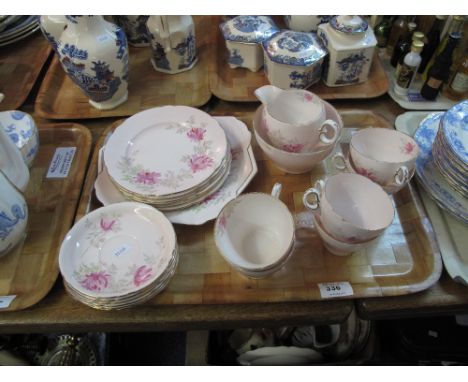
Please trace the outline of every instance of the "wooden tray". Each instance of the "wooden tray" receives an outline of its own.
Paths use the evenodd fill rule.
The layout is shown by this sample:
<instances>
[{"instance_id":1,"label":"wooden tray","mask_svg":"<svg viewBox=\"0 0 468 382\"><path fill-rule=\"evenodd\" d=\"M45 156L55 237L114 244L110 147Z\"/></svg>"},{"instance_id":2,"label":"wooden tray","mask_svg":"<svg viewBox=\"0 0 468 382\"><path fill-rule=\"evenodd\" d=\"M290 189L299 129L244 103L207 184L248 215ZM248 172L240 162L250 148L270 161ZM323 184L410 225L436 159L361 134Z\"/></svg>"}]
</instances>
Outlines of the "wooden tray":
<instances>
[{"instance_id":1,"label":"wooden tray","mask_svg":"<svg viewBox=\"0 0 468 382\"><path fill-rule=\"evenodd\" d=\"M227 101L247 102L258 101L254 94L254 90L264 85L269 84L268 79L261 68L257 73L244 68L239 68L233 69L229 67L226 57L227 53L224 40L221 34L218 25L221 19L213 17L213 29L212 33L214 38L213 49L214 59L213 57L210 73L210 84L211 92L220 99ZM339 87L328 87L321 81L313 85L308 89L322 98L327 100L340 99L372 98L377 97L387 92L389 84L386 74L376 53L373 61L371 67L368 81L362 84Z\"/></svg>"},{"instance_id":2,"label":"wooden tray","mask_svg":"<svg viewBox=\"0 0 468 382\"><path fill-rule=\"evenodd\" d=\"M184 105L198 107L208 102L211 97L208 67L211 56L208 35L212 19L194 16L199 60L193 69L185 72L171 75L155 71L150 61L151 51L149 47L138 48L130 47L129 60L129 97L127 101L116 108L111 110L98 110L90 105L87 98L78 86L73 83L63 70L56 56L54 58L41 87L35 105L35 111L38 116L51 119L81 119L128 116L152 107L166 105Z\"/></svg>"},{"instance_id":3,"label":"wooden tray","mask_svg":"<svg viewBox=\"0 0 468 382\"><path fill-rule=\"evenodd\" d=\"M0 296L16 295L10 306L0 311L10 311L24 309L38 302L48 293L54 284L59 273L58 262L58 254L62 240L72 225L81 191L91 148L91 135L88 129L81 125L69 123L39 125L40 148L30 172L30 181L25 194L27 200L29 211L28 233L24 244L15 251L0 259ZM62 179L47 179L46 175L55 151L59 147L77 147L68 177Z\"/></svg>"},{"instance_id":4,"label":"wooden tray","mask_svg":"<svg viewBox=\"0 0 468 382\"><path fill-rule=\"evenodd\" d=\"M165 291L145 304L198 304L309 301L322 299L317 283L348 281L355 293L347 298L398 295L412 293L429 287L439 279L442 267L441 259L430 223L412 186L400 191L394 198L397 209L396 217L392 226L388 228L375 247L348 257L335 256L325 250L317 233L310 227L311 213L302 206L302 193L317 179L323 175L330 163L319 164L311 174L297 175L286 175L275 167L263 154L253 138L254 151L259 171L246 191L270 192L273 184L280 181L283 185L282 199L295 214L297 225L295 252L281 271L267 278L256 280L249 279L235 271L225 262L215 247L213 236L213 221L201 226L187 226L175 225L180 251L180 261L175 275ZM107 135L122 122L118 120L104 132L97 144L93 155L76 218L80 218L90 211L100 206L93 193L93 184L97 174L97 163L98 151ZM354 111L341 111L345 126L359 128L371 126L378 127L390 127L387 121L372 112ZM250 126L253 113L243 113L236 116Z\"/></svg>"},{"instance_id":5,"label":"wooden tray","mask_svg":"<svg viewBox=\"0 0 468 382\"><path fill-rule=\"evenodd\" d=\"M5 99L0 104L0 111L18 109L25 101L37 79L52 50L46 40L39 31L16 43L0 48L0 92L5 95Z\"/></svg>"}]
</instances>

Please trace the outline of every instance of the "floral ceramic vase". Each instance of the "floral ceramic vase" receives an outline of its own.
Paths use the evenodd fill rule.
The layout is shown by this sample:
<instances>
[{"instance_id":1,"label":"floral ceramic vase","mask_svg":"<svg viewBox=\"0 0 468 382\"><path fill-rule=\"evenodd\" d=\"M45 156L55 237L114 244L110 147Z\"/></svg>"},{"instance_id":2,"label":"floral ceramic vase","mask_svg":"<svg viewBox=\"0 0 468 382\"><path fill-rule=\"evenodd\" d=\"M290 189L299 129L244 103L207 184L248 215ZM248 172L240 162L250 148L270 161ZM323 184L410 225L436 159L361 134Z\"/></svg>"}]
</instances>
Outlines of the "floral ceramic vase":
<instances>
[{"instance_id":1,"label":"floral ceramic vase","mask_svg":"<svg viewBox=\"0 0 468 382\"><path fill-rule=\"evenodd\" d=\"M367 22L358 16L336 16L331 19L329 23L319 25L317 34L321 38L329 53L329 58L323 73L323 78L327 86L338 86L351 85L365 82L368 77L377 41L372 29L369 27Z\"/></svg>"},{"instance_id":2,"label":"floral ceramic vase","mask_svg":"<svg viewBox=\"0 0 468 382\"><path fill-rule=\"evenodd\" d=\"M194 24L191 16L150 16L148 20L147 25L152 51L151 63L156 71L173 74L189 70L193 68L197 61L197 55Z\"/></svg>"},{"instance_id":3,"label":"floral ceramic vase","mask_svg":"<svg viewBox=\"0 0 468 382\"><path fill-rule=\"evenodd\" d=\"M67 28L58 36L54 36L49 32L49 42L55 47L61 64L65 71L74 83L78 85L89 99L89 103L94 107L102 110L115 108L127 100L128 96L128 48L126 36L123 29L114 24L105 21L102 16L66 16L67 22Z\"/></svg>"},{"instance_id":4,"label":"floral ceramic vase","mask_svg":"<svg viewBox=\"0 0 468 382\"><path fill-rule=\"evenodd\" d=\"M150 45L149 40L147 28L146 24L149 16L139 15L121 15L117 16L112 16L116 24L123 28L126 34L129 45L136 47L145 47Z\"/></svg>"},{"instance_id":5,"label":"floral ceramic vase","mask_svg":"<svg viewBox=\"0 0 468 382\"><path fill-rule=\"evenodd\" d=\"M23 196L19 191L8 179L0 169L0 257L4 256L12 250L23 240L25 236L28 217L28 210L26 202Z\"/></svg>"}]
</instances>

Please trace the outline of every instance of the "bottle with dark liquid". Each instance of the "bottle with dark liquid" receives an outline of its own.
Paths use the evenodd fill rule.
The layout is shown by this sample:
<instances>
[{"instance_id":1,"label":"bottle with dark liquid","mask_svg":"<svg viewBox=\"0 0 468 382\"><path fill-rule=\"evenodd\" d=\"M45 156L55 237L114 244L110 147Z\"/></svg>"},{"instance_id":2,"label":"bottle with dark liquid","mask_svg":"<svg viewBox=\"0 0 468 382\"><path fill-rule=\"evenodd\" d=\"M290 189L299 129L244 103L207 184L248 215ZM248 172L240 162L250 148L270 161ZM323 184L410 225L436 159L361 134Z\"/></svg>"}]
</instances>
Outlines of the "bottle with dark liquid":
<instances>
[{"instance_id":1,"label":"bottle with dark liquid","mask_svg":"<svg viewBox=\"0 0 468 382\"><path fill-rule=\"evenodd\" d=\"M408 52L411 47L412 39L412 35L415 30L417 26L415 23L411 22L408 25L408 29L406 33L402 39L398 42L394 49L390 62L392 66L396 68L399 61L404 54Z\"/></svg>"},{"instance_id":2,"label":"bottle with dark liquid","mask_svg":"<svg viewBox=\"0 0 468 382\"><path fill-rule=\"evenodd\" d=\"M427 35L427 42L421 54L422 60L418 72L423 73L426 67L440 42L440 36L445 23L448 16L441 16L437 15L435 21Z\"/></svg>"},{"instance_id":3,"label":"bottle with dark liquid","mask_svg":"<svg viewBox=\"0 0 468 382\"><path fill-rule=\"evenodd\" d=\"M408 16L399 15L393 23L387 44L387 47L393 49L396 45L397 43L407 31L407 25L408 21L407 20ZM391 53L390 49L388 53Z\"/></svg>"},{"instance_id":4,"label":"bottle with dark liquid","mask_svg":"<svg viewBox=\"0 0 468 382\"><path fill-rule=\"evenodd\" d=\"M421 89L421 96L428 100L434 100L438 95L443 84L449 77L450 69L452 62L452 58L453 52L459 42L461 35L458 33L450 33L447 43L443 51L436 57L433 65L429 68L426 80Z\"/></svg>"},{"instance_id":5,"label":"bottle with dark liquid","mask_svg":"<svg viewBox=\"0 0 468 382\"><path fill-rule=\"evenodd\" d=\"M382 21L375 26L374 31L375 36L377 40L377 46L382 48L386 46L387 44L391 28L392 28L392 16L384 16Z\"/></svg>"}]
</instances>

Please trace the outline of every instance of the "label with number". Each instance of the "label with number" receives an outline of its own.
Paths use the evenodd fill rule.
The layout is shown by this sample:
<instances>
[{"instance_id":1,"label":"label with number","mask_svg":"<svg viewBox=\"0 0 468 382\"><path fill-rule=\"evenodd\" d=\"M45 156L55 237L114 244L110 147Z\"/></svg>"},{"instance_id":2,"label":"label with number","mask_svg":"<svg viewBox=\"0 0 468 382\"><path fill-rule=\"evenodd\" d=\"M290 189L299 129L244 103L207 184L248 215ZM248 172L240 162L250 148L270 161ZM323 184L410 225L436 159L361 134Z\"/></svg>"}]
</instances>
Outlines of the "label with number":
<instances>
[{"instance_id":1,"label":"label with number","mask_svg":"<svg viewBox=\"0 0 468 382\"><path fill-rule=\"evenodd\" d=\"M65 178L67 177L76 151L76 147L60 147L55 150L55 152L48 169L47 178Z\"/></svg>"},{"instance_id":2,"label":"label with number","mask_svg":"<svg viewBox=\"0 0 468 382\"><path fill-rule=\"evenodd\" d=\"M4 308L8 308L13 300L16 298L16 295L12 295L8 296L0 296L0 309Z\"/></svg>"},{"instance_id":3,"label":"label with number","mask_svg":"<svg viewBox=\"0 0 468 382\"><path fill-rule=\"evenodd\" d=\"M352 287L349 282L331 282L329 283L318 283L318 285L320 292L322 298L331 298L349 296L353 296L353 291Z\"/></svg>"}]
</instances>

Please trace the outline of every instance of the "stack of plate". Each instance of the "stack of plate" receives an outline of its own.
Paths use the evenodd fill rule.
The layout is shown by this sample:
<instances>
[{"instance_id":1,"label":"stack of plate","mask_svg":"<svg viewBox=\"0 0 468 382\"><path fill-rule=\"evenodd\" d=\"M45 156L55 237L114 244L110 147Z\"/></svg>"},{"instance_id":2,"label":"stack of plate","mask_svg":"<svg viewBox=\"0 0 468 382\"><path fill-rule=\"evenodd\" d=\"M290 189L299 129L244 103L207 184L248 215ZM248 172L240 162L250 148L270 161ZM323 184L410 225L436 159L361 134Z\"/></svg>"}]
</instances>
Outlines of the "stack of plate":
<instances>
[{"instance_id":1,"label":"stack of plate","mask_svg":"<svg viewBox=\"0 0 468 382\"><path fill-rule=\"evenodd\" d=\"M432 150L434 161L440 172L451 186L464 197L468 197L468 101L463 101L447 111L441 119L439 129L433 144Z\"/></svg>"},{"instance_id":2,"label":"stack of plate","mask_svg":"<svg viewBox=\"0 0 468 382\"><path fill-rule=\"evenodd\" d=\"M425 189L438 205L466 224L468 224L468 200L466 196L468 175L468 101L463 101L446 112L438 112L428 115L420 124L414 137L420 148L420 153L416 162L416 177Z\"/></svg>"},{"instance_id":3,"label":"stack of plate","mask_svg":"<svg viewBox=\"0 0 468 382\"><path fill-rule=\"evenodd\" d=\"M110 179L126 199L150 204L163 211L173 211L183 209L200 202L220 188L228 177L232 159L229 145L225 133L216 120L204 112L194 108L182 106L165 106L151 109L138 113L129 118L114 131L105 146L103 159Z\"/></svg>"},{"instance_id":4,"label":"stack of plate","mask_svg":"<svg viewBox=\"0 0 468 382\"><path fill-rule=\"evenodd\" d=\"M40 29L39 22L39 16L19 16L0 16L0 46L5 46L16 42L21 40L35 32Z\"/></svg>"},{"instance_id":5,"label":"stack of plate","mask_svg":"<svg viewBox=\"0 0 468 382\"><path fill-rule=\"evenodd\" d=\"M61 246L59 257L59 265L66 289L73 298L93 308L106 310L127 308L150 299L165 288L175 272L179 258L175 232L171 224L163 214L151 206L134 202L123 202L100 208L85 216L74 225L67 235Z\"/></svg>"}]
</instances>

